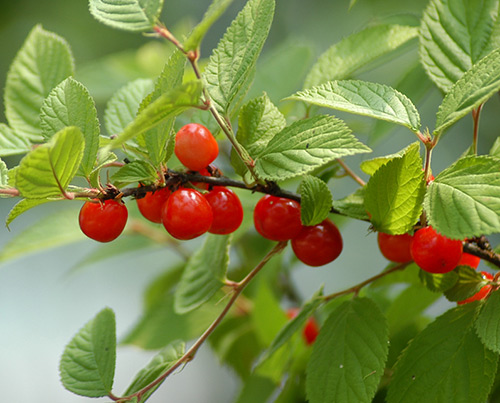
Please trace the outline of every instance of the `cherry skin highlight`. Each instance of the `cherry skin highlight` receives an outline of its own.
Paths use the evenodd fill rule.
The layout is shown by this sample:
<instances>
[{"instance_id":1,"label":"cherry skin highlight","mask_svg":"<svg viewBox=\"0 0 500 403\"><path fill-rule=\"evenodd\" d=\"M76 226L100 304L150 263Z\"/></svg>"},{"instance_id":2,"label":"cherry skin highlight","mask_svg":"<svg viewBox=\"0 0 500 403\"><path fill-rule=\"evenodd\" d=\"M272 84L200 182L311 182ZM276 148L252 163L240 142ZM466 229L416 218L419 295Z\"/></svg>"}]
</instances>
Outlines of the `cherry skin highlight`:
<instances>
[{"instance_id":1,"label":"cherry skin highlight","mask_svg":"<svg viewBox=\"0 0 500 403\"><path fill-rule=\"evenodd\" d=\"M423 270L432 273L445 273L449 272L455 268L459 262L462 256L462 242L459 240L452 240L436 232L430 225L419 230L414 234L411 246L411 254L416 264Z\"/></svg>"},{"instance_id":2,"label":"cherry skin highlight","mask_svg":"<svg viewBox=\"0 0 500 403\"><path fill-rule=\"evenodd\" d=\"M169 234L175 238L181 240L187 240L195 238L203 234L209 230L212 224L213 218L213 214L210 205L200 192L194 189L180 188L171 194L167 201L162 208L162 223Z\"/></svg>"},{"instance_id":3,"label":"cherry skin highlight","mask_svg":"<svg viewBox=\"0 0 500 403\"><path fill-rule=\"evenodd\" d=\"M82 207L79 214L79 224L82 231L86 236L92 239L103 243L112 241L118 237L122 232L126 224L128 217L128 210L121 200L108 199L102 202L98 200L86 202Z\"/></svg>"},{"instance_id":4,"label":"cherry skin highlight","mask_svg":"<svg viewBox=\"0 0 500 403\"><path fill-rule=\"evenodd\" d=\"M460 305L484 299L488 296L491 291L492 287L492 285L488 284L484 286L477 293L470 297L464 300L456 302ZM481 274L484 279L489 281L493 280L493 276L490 273L482 271Z\"/></svg>"},{"instance_id":5,"label":"cherry skin highlight","mask_svg":"<svg viewBox=\"0 0 500 403\"><path fill-rule=\"evenodd\" d=\"M276 241L284 241L292 239L299 234L302 229L300 217L300 204L296 201L285 198L278 197L270 195L266 195L259 200L254 209L254 224L257 232L265 238Z\"/></svg>"},{"instance_id":6,"label":"cherry skin highlight","mask_svg":"<svg viewBox=\"0 0 500 403\"><path fill-rule=\"evenodd\" d=\"M377 235L379 248L383 256L390 261L400 263L404 263L412 261L410 249L411 242L413 237L409 234L396 235L392 235L380 232Z\"/></svg>"},{"instance_id":7,"label":"cherry skin highlight","mask_svg":"<svg viewBox=\"0 0 500 403\"><path fill-rule=\"evenodd\" d=\"M336 226L331 220L327 218L322 222L314 226L303 226L301 231L297 237L293 238L291 242L293 251L299 260L310 266L321 266L329 263L333 261L341 254L343 247L343 242L340 232Z\"/></svg>"},{"instance_id":8,"label":"cherry skin highlight","mask_svg":"<svg viewBox=\"0 0 500 403\"><path fill-rule=\"evenodd\" d=\"M237 195L231 190L225 187L219 186L215 186L212 190L204 195L205 198L211 206L213 214L213 222L208 232L215 234L228 234L234 232L241 225L243 218L243 209L240 201Z\"/></svg>"},{"instance_id":9,"label":"cherry skin highlight","mask_svg":"<svg viewBox=\"0 0 500 403\"><path fill-rule=\"evenodd\" d=\"M147 192L143 198L136 200L139 210L144 217L150 221L156 223L162 223L161 214L163 205L167 200L172 192L166 187L165 187L152 192Z\"/></svg>"},{"instance_id":10,"label":"cherry skin highlight","mask_svg":"<svg viewBox=\"0 0 500 403\"><path fill-rule=\"evenodd\" d=\"M189 169L195 171L199 171L206 167L215 160L218 155L218 146L217 142L209 130L203 125L195 123L191 123L182 127L176 134L174 152L181 163Z\"/></svg>"}]
</instances>

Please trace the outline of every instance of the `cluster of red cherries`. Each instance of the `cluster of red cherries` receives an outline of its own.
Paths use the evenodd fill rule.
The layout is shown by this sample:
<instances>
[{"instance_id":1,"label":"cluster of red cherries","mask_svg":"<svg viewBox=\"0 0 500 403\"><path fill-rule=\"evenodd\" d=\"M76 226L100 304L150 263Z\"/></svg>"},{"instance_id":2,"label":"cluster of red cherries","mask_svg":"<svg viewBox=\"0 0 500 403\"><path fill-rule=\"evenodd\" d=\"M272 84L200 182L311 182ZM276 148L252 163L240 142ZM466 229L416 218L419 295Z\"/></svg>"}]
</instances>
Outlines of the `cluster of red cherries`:
<instances>
[{"instance_id":1,"label":"cluster of red cherries","mask_svg":"<svg viewBox=\"0 0 500 403\"><path fill-rule=\"evenodd\" d=\"M174 191L166 186L145 194L145 196L136 200L140 212L149 221L162 224L170 235L179 240L187 240L195 238L207 232L215 234L230 234L240 227L243 219L243 209L239 198L232 190L222 186L210 186L205 183L193 183L193 187L182 186ZM256 230L265 238L275 241L291 241L293 250L299 260L310 266L322 266L336 259L342 251L342 238L338 229L332 221L327 219L315 226L304 226L301 222L300 204L296 201L286 198L270 195L266 195L259 200L254 210L254 222ZM216 169L210 164L217 158L219 149L217 142L208 129L201 124L191 123L182 127L176 134L174 152L181 163L189 170L210 177ZM80 227L84 234L98 242L109 242L117 238L124 229L128 216L127 208L120 198L88 201L82 207L79 217Z\"/></svg>"},{"instance_id":2,"label":"cluster of red cherries","mask_svg":"<svg viewBox=\"0 0 500 403\"><path fill-rule=\"evenodd\" d=\"M458 266L464 265L477 269L480 262L480 258L476 256L463 252L462 240L453 240L436 232L436 230L430 226L426 226L416 231L413 236L409 234L395 235L391 235L378 232L378 242L379 248L384 257L391 261L399 263L407 263L413 261L424 271L435 274L442 274L447 273L453 270ZM458 304L463 304L484 299L488 296L492 288L492 284L486 284L474 295L464 300L458 302ZM481 274L484 280L493 281L493 276L489 273L481 270Z\"/></svg>"}]
</instances>

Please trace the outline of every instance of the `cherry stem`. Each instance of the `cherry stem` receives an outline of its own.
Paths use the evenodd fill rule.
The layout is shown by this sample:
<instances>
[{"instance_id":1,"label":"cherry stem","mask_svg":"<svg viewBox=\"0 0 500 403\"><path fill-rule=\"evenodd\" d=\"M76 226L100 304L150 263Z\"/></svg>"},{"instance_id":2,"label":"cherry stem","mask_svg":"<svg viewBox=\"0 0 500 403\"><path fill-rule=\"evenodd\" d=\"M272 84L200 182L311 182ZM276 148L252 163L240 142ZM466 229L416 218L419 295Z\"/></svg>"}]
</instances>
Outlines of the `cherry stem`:
<instances>
[{"instance_id":1,"label":"cherry stem","mask_svg":"<svg viewBox=\"0 0 500 403\"><path fill-rule=\"evenodd\" d=\"M478 149L478 132L479 126L480 114L483 104L480 104L478 107L472 110L473 126L473 149L474 155L477 155Z\"/></svg>"},{"instance_id":2,"label":"cherry stem","mask_svg":"<svg viewBox=\"0 0 500 403\"><path fill-rule=\"evenodd\" d=\"M187 363L193 359L198 350L223 320L244 289L269 261L275 255L281 252L286 246L288 242L279 242L266 255L248 275L233 287L233 293L230 299L220 314L188 350L167 370L152 382L137 392L128 396L118 398L111 394L107 395L114 401L127 401L136 396L139 402L142 396L150 390L160 384L180 366Z\"/></svg>"},{"instance_id":3,"label":"cherry stem","mask_svg":"<svg viewBox=\"0 0 500 403\"><path fill-rule=\"evenodd\" d=\"M361 186L363 186L362 187L366 185L366 182L361 178L352 170L339 158L338 157L337 161L342 167L348 176L349 176Z\"/></svg>"}]
</instances>

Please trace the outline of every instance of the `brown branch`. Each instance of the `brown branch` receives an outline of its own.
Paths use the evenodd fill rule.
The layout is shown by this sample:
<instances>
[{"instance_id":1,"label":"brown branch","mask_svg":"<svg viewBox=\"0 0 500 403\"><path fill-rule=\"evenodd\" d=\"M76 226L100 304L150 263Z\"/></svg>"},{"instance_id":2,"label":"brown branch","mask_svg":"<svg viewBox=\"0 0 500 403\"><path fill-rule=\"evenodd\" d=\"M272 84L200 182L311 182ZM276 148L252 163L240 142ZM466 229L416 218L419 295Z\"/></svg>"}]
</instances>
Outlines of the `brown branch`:
<instances>
[{"instance_id":1,"label":"brown branch","mask_svg":"<svg viewBox=\"0 0 500 403\"><path fill-rule=\"evenodd\" d=\"M363 186L362 187L366 185L366 182L361 178L352 170L339 158L338 157L337 161L342 167L347 175L349 176L361 186Z\"/></svg>"}]
</instances>

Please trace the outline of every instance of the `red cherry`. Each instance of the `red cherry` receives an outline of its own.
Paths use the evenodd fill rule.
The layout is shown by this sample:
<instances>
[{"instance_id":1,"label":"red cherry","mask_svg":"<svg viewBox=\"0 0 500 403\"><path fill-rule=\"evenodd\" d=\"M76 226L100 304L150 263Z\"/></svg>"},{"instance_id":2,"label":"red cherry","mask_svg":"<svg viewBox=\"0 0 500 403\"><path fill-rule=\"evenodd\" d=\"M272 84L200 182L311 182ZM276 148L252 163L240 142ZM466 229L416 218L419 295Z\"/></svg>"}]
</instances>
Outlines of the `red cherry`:
<instances>
[{"instance_id":1,"label":"red cherry","mask_svg":"<svg viewBox=\"0 0 500 403\"><path fill-rule=\"evenodd\" d=\"M411 246L411 254L416 264L425 271L432 273L447 273L454 269L460 261L462 254L462 241L450 239L436 232L430 225L419 230L414 234Z\"/></svg>"},{"instance_id":2,"label":"red cherry","mask_svg":"<svg viewBox=\"0 0 500 403\"><path fill-rule=\"evenodd\" d=\"M297 236L300 232L302 228L300 217L300 204L296 201L285 198L278 197L270 195L266 195L259 200L254 209L254 224L257 231L265 238L276 241L284 241L289 240Z\"/></svg>"},{"instance_id":3,"label":"red cherry","mask_svg":"<svg viewBox=\"0 0 500 403\"><path fill-rule=\"evenodd\" d=\"M302 335L305 343L309 345L313 344L317 337L319 333L319 326L317 322L314 317L309 317L306 322L302 331ZM291 319L295 318L299 312L299 308L289 308L286 313L288 318Z\"/></svg>"},{"instance_id":4,"label":"red cherry","mask_svg":"<svg viewBox=\"0 0 500 403\"><path fill-rule=\"evenodd\" d=\"M162 208L162 222L167 231L176 239L185 240L196 238L209 230L212 224L213 218L213 214L210 205L200 192L193 189L181 188L171 194L167 201Z\"/></svg>"},{"instance_id":5,"label":"red cherry","mask_svg":"<svg viewBox=\"0 0 500 403\"><path fill-rule=\"evenodd\" d=\"M243 209L240 201L237 195L231 190L225 187L219 186L215 186L212 190L204 195L205 198L211 206L213 214L213 221L209 231L210 233L219 234L228 234L234 232L241 225L243 218Z\"/></svg>"},{"instance_id":6,"label":"red cherry","mask_svg":"<svg viewBox=\"0 0 500 403\"><path fill-rule=\"evenodd\" d=\"M136 200L138 208L143 216L150 221L156 223L162 223L161 216L162 207L169 197L171 193L170 188L165 187L152 192L147 192L143 198Z\"/></svg>"},{"instance_id":7,"label":"red cherry","mask_svg":"<svg viewBox=\"0 0 500 403\"><path fill-rule=\"evenodd\" d=\"M128 212L126 206L120 201L109 199L103 202L98 200L90 202L86 202L82 207L79 214L79 224L83 233L90 238L100 242L109 242L117 238L122 232L126 224L128 216Z\"/></svg>"},{"instance_id":8,"label":"red cherry","mask_svg":"<svg viewBox=\"0 0 500 403\"><path fill-rule=\"evenodd\" d=\"M175 145L174 150L175 154L181 163L189 169L195 171L199 171L206 167L215 160L218 155L218 146L217 142L209 130L201 124L192 123L184 126L177 132L175 139Z\"/></svg>"},{"instance_id":9,"label":"red cherry","mask_svg":"<svg viewBox=\"0 0 500 403\"><path fill-rule=\"evenodd\" d=\"M310 266L322 266L335 260L341 254L343 247L343 242L340 232L336 226L331 220L327 218L322 222L314 226L304 226L298 236L292 239L291 243L293 251L299 260Z\"/></svg>"},{"instance_id":10,"label":"red cherry","mask_svg":"<svg viewBox=\"0 0 500 403\"><path fill-rule=\"evenodd\" d=\"M404 263L412 261L410 250L411 241L413 237L409 234L396 235L392 235L384 233L378 232L378 242L379 248L383 256L387 259L394 262L400 263Z\"/></svg>"},{"instance_id":11,"label":"red cherry","mask_svg":"<svg viewBox=\"0 0 500 403\"><path fill-rule=\"evenodd\" d=\"M459 304L459 305L481 300L486 298L490 292L492 288L492 285L488 284L484 286L477 293L470 297L464 300L456 302ZM491 281L493 280L493 276L489 273L483 271L481 272L483 279Z\"/></svg>"},{"instance_id":12,"label":"red cherry","mask_svg":"<svg viewBox=\"0 0 500 403\"><path fill-rule=\"evenodd\" d=\"M200 174L207 177L218 177L222 176L222 171L213 164L210 164L209 166L202 169L198 172ZM193 186L203 190L207 190L209 189L209 185L208 183L200 182L191 182Z\"/></svg>"},{"instance_id":13,"label":"red cherry","mask_svg":"<svg viewBox=\"0 0 500 403\"><path fill-rule=\"evenodd\" d=\"M457 266L459 266L463 265L471 267L475 269L479 266L480 260L480 258L474 255L469 254L464 252Z\"/></svg>"}]
</instances>

